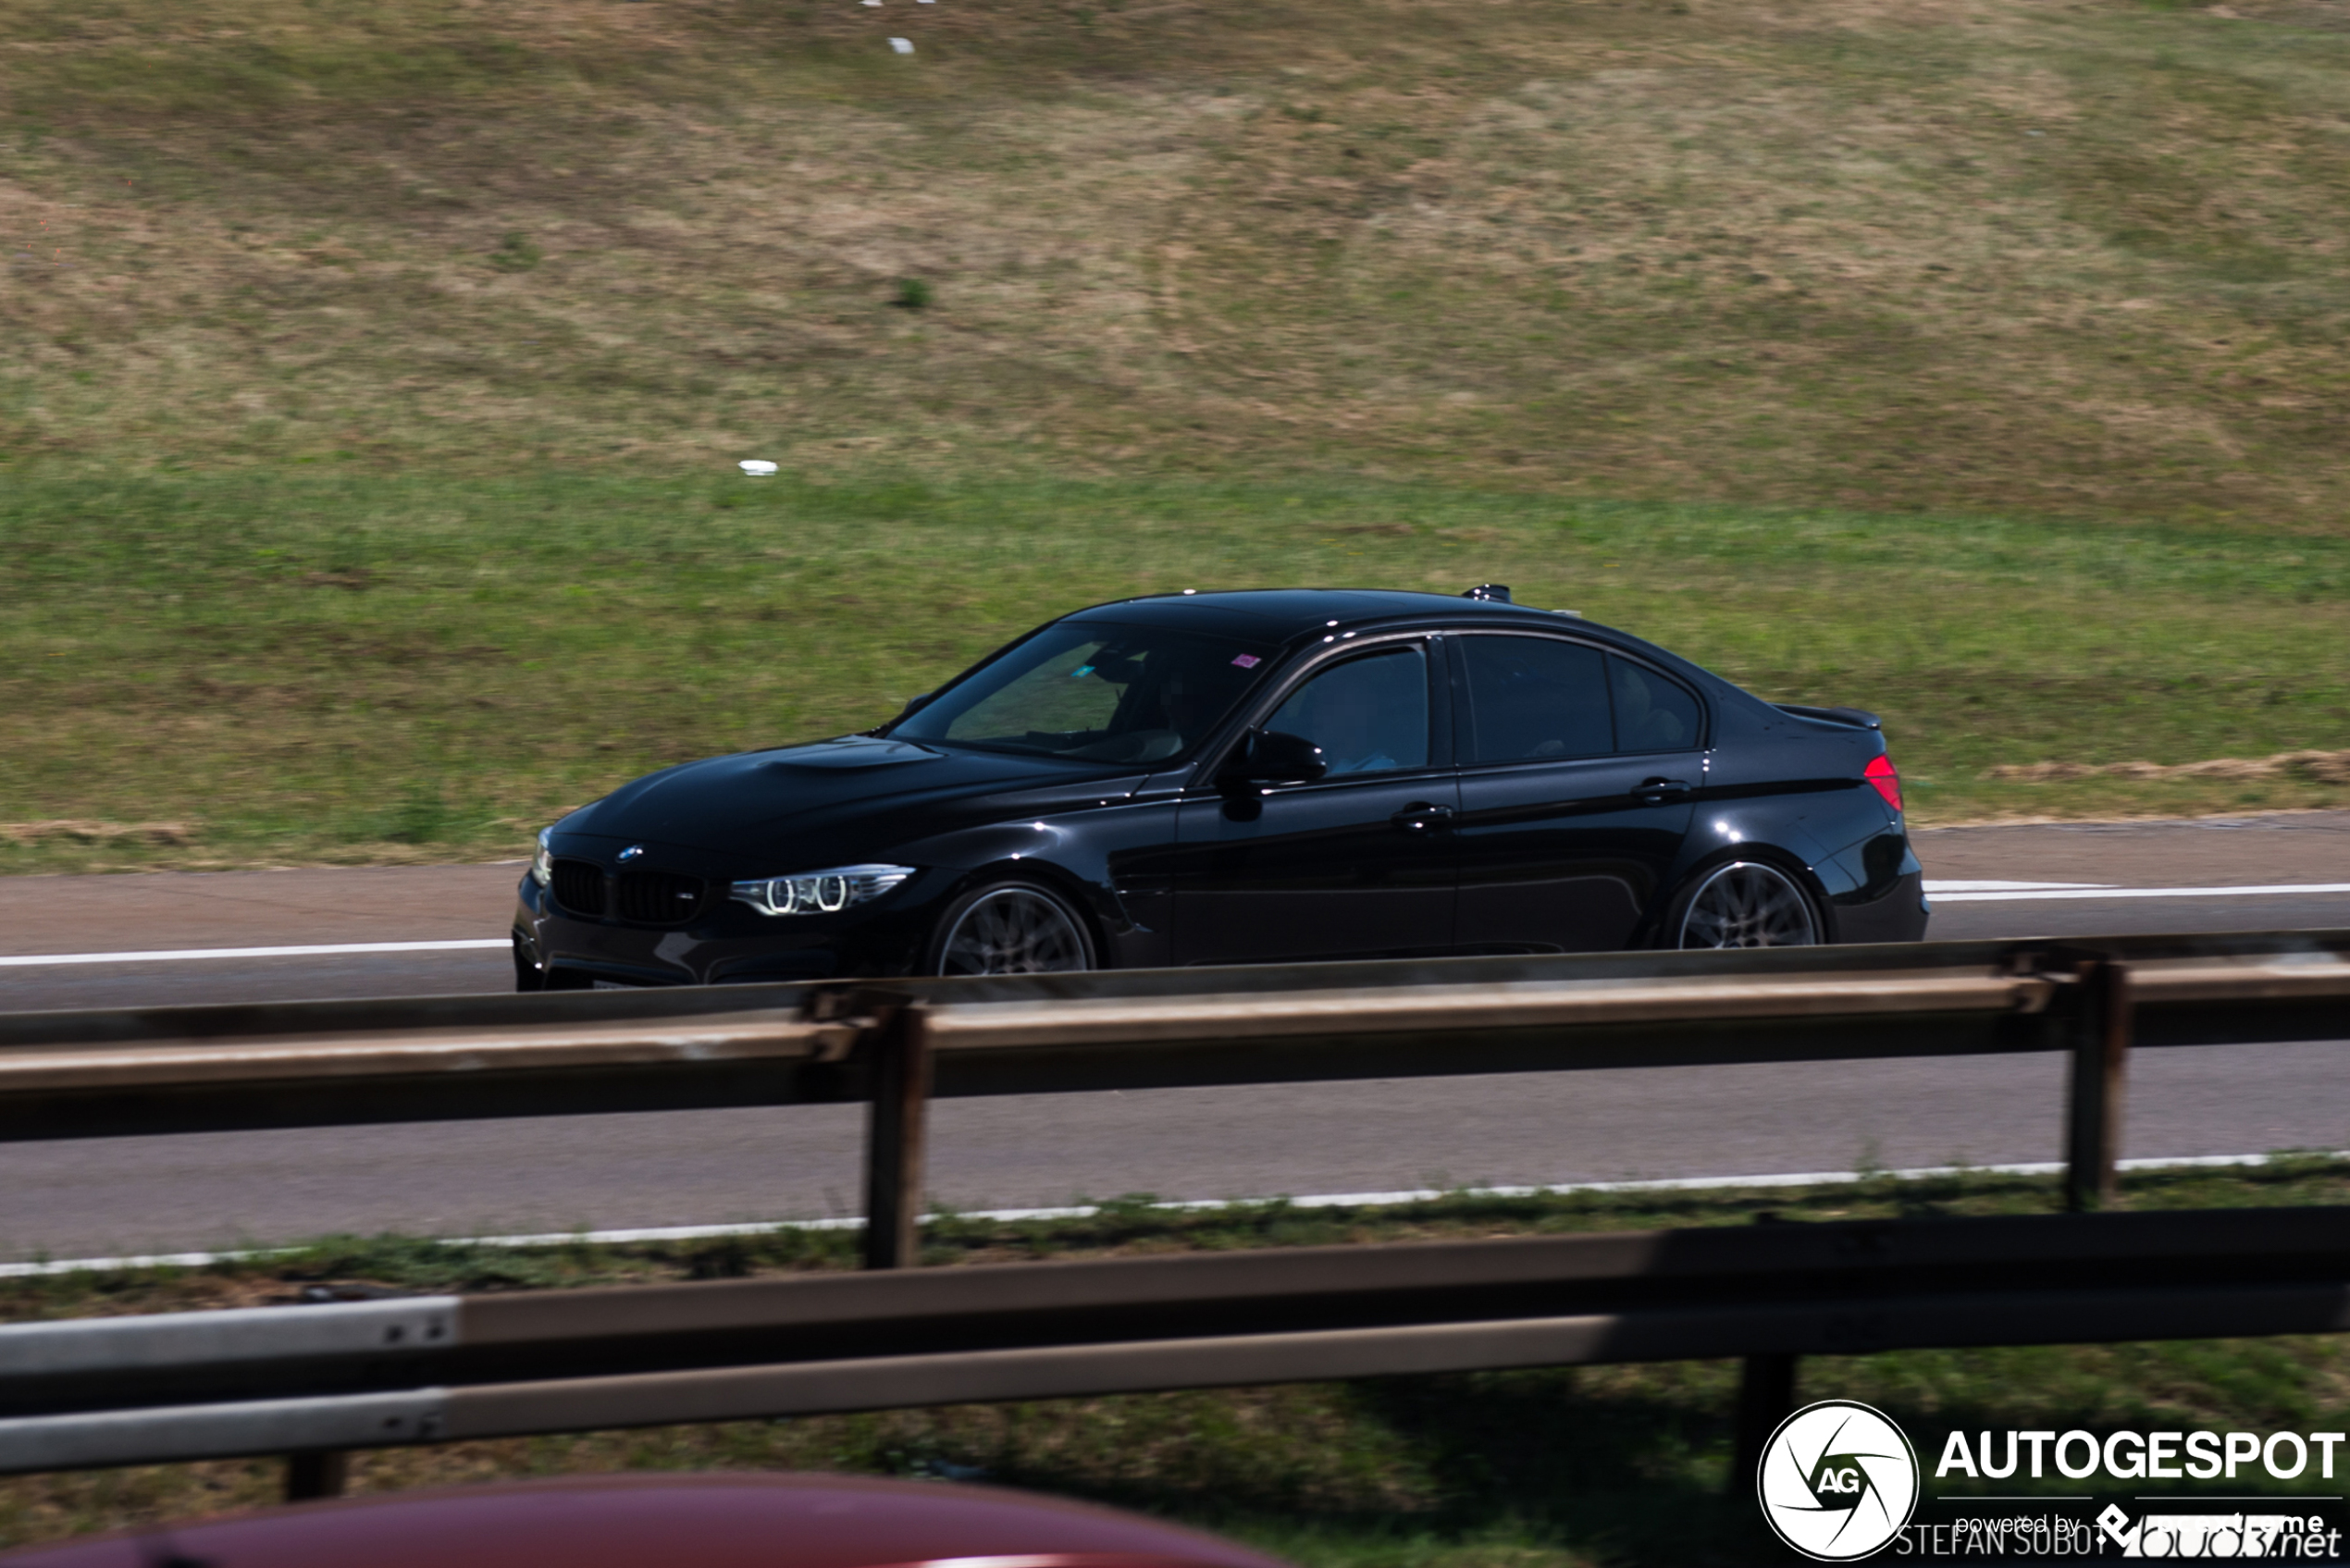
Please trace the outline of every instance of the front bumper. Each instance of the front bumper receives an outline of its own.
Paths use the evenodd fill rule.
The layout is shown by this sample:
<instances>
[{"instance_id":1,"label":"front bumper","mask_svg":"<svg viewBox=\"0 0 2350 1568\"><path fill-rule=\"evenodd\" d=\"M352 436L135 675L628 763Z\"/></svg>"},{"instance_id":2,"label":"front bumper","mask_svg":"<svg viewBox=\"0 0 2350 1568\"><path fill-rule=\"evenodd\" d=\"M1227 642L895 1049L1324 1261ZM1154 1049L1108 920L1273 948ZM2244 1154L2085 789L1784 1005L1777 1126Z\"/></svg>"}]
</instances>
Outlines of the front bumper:
<instances>
[{"instance_id":1,"label":"front bumper","mask_svg":"<svg viewBox=\"0 0 2350 1568\"><path fill-rule=\"evenodd\" d=\"M518 964L571 977L643 986L741 983L907 974L916 967L930 928L930 873L917 878L868 905L832 914L770 917L727 899L682 927L654 927L578 917L561 908L527 873L518 886L513 932Z\"/></svg>"}]
</instances>

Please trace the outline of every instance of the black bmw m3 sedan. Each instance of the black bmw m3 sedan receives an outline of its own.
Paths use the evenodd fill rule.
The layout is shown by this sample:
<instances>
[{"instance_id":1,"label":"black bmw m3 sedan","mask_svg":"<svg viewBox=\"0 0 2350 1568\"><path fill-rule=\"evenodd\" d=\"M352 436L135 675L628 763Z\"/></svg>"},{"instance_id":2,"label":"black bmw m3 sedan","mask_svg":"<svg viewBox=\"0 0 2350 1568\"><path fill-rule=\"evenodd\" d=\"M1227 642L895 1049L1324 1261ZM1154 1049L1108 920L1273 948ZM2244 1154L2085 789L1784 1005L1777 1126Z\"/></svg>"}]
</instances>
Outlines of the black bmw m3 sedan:
<instances>
[{"instance_id":1,"label":"black bmw m3 sedan","mask_svg":"<svg viewBox=\"0 0 2350 1568\"><path fill-rule=\"evenodd\" d=\"M1769 704L1651 643L1566 613L1518 606L1490 585L1463 596L1330 589L1194 593L1132 599L1087 609L1039 626L865 734L686 763L634 781L546 829L521 887L513 936L518 985L532 989L1364 958L1918 940L1928 919L1895 772L1875 718L1860 710Z\"/></svg>"}]
</instances>

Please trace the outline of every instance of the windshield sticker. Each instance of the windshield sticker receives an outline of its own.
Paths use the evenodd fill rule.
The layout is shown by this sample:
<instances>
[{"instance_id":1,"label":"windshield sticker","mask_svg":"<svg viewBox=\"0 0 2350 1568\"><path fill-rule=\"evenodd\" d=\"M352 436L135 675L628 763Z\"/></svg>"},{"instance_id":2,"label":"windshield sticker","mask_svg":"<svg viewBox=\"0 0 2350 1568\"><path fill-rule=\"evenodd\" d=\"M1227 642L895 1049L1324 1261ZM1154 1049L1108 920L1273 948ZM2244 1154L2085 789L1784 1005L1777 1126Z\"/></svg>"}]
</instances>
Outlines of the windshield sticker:
<instances>
[{"instance_id":1,"label":"windshield sticker","mask_svg":"<svg viewBox=\"0 0 2350 1568\"><path fill-rule=\"evenodd\" d=\"M1090 663L1077 667L1071 673L1071 678L1083 678L1095 673L1095 666Z\"/></svg>"},{"instance_id":2,"label":"windshield sticker","mask_svg":"<svg viewBox=\"0 0 2350 1568\"><path fill-rule=\"evenodd\" d=\"M1241 654L1231 661L1232 665L1244 669L1252 669L1262 661L1258 656L1248 654Z\"/></svg>"}]
</instances>

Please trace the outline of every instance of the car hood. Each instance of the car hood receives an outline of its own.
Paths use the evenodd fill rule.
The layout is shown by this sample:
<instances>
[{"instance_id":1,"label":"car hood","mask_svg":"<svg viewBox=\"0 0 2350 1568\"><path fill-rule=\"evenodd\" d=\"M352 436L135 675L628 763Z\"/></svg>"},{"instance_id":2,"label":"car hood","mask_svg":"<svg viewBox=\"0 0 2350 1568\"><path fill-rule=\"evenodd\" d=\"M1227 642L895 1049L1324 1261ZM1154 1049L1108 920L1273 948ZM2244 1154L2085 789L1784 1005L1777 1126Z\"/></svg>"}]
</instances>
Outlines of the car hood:
<instances>
[{"instance_id":1,"label":"car hood","mask_svg":"<svg viewBox=\"0 0 2350 1568\"><path fill-rule=\"evenodd\" d=\"M1097 800L1107 781L1120 781L1118 794L1140 781L1132 766L1107 767L1048 759L946 749L865 735L849 735L808 745L706 759L641 777L563 820L557 832L648 841L697 849L758 851L805 835L871 826L874 839L904 839L994 809L1020 810L1065 790Z\"/></svg>"}]
</instances>

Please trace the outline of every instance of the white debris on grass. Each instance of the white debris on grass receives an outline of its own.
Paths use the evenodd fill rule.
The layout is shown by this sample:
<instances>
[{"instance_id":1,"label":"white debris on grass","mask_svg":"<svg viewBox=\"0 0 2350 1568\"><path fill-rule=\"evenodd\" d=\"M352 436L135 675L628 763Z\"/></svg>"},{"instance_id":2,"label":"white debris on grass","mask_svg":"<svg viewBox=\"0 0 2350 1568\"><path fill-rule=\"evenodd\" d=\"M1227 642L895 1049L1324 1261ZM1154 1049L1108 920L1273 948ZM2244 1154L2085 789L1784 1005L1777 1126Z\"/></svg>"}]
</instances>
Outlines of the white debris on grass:
<instances>
[{"instance_id":1,"label":"white debris on grass","mask_svg":"<svg viewBox=\"0 0 2350 1568\"><path fill-rule=\"evenodd\" d=\"M778 465L775 462L764 460L741 460L738 465L745 474L751 476L769 476L778 472Z\"/></svg>"},{"instance_id":2,"label":"white debris on grass","mask_svg":"<svg viewBox=\"0 0 2350 1568\"><path fill-rule=\"evenodd\" d=\"M909 40L900 37L891 37L888 41L894 52L900 55L911 55L914 51L914 45Z\"/></svg>"}]
</instances>

